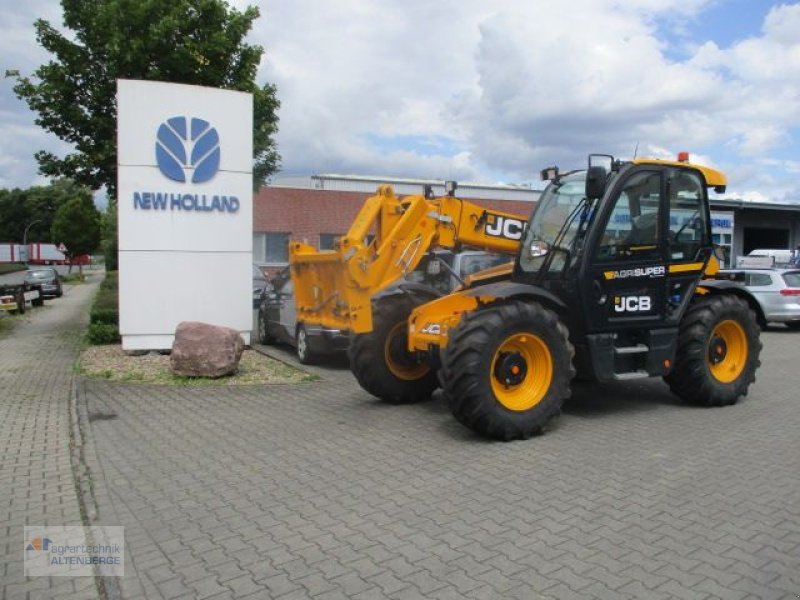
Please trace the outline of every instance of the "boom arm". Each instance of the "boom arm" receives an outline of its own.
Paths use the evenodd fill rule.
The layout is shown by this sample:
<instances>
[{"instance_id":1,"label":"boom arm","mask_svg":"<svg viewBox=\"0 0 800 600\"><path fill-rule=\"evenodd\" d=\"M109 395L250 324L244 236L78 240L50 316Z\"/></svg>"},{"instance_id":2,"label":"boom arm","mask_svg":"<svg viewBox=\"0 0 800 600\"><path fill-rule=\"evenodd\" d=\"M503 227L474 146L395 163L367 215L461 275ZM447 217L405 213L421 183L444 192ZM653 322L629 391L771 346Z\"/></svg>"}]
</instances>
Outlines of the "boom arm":
<instances>
[{"instance_id":1,"label":"boom arm","mask_svg":"<svg viewBox=\"0 0 800 600\"><path fill-rule=\"evenodd\" d=\"M434 247L455 248L462 245L513 255L517 254L526 218L517 215L487 210L473 203L450 196L430 200L419 194L398 199L390 185L381 185L375 195L366 200L346 235L339 239L334 251L321 251L300 242L290 242L289 257L299 320L337 329L348 329L356 333L370 332L372 328L371 300L374 295L415 269L428 250ZM366 240L371 232L375 237L370 243Z\"/></svg>"}]
</instances>

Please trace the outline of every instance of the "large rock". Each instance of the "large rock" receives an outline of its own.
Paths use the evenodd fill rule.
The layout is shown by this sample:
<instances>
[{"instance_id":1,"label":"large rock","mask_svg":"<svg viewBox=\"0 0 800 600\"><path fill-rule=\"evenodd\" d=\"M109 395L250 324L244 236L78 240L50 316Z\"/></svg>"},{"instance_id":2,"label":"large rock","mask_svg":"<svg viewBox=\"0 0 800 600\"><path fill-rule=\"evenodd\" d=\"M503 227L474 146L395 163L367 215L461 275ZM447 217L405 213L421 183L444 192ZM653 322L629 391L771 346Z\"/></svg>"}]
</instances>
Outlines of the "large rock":
<instances>
[{"instance_id":1,"label":"large rock","mask_svg":"<svg viewBox=\"0 0 800 600\"><path fill-rule=\"evenodd\" d=\"M236 373L244 347L244 342L237 331L227 327L195 322L181 322L177 328L170 358L170 367L174 375L215 378Z\"/></svg>"}]
</instances>

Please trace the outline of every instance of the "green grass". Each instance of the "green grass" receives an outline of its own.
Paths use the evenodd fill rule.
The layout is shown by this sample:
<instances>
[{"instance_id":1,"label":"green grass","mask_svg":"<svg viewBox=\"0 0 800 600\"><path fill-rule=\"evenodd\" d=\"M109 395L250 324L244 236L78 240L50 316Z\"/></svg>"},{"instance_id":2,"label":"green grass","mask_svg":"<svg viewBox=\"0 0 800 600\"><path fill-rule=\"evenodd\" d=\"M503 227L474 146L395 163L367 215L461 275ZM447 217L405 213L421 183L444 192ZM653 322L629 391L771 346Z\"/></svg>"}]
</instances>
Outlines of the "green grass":
<instances>
[{"instance_id":1,"label":"green grass","mask_svg":"<svg viewBox=\"0 0 800 600\"><path fill-rule=\"evenodd\" d=\"M0 338L2 337L12 329L13 325L13 318L9 316L0 316Z\"/></svg>"},{"instance_id":2,"label":"green grass","mask_svg":"<svg viewBox=\"0 0 800 600\"><path fill-rule=\"evenodd\" d=\"M26 266L21 263L0 263L0 275L22 271L26 270Z\"/></svg>"},{"instance_id":3,"label":"green grass","mask_svg":"<svg viewBox=\"0 0 800 600\"><path fill-rule=\"evenodd\" d=\"M61 276L62 283L77 284L84 283L85 277L82 278L79 273L71 273L73 274L68 274Z\"/></svg>"}]
</instances>

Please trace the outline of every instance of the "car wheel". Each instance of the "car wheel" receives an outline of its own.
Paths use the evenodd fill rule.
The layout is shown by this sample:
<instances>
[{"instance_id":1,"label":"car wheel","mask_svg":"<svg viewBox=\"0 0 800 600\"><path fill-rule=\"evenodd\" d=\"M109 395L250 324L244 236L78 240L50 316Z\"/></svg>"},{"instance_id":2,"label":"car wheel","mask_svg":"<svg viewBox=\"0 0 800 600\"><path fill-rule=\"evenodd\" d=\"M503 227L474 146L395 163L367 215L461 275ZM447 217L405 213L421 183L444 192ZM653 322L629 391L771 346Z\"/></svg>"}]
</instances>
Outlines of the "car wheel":
<instances>
[{"instance_id":1,"label":"car wheel","mask_svg":"<svg viewBox=\"0 0 800 600\"><path fill-rule=\"evenodd\" d=\"M789 321L791 322L786 322L786 327L793 330L800 329L800 321Z\"/></svg>"},{"instance_id":2,"label":"car wheel","mask_svg":"<svg viewBox=\"0 0 800 600\"><path fill-rule=\"evenodd\" d=\"M61 297L63 296L63 290L61 286L60 285L56 293L56 297L60 298Z\"/></svg>"},{"instance_id":3,"label":"car wheel","mask_svg":"<svg viewBox=\"0 0 800 600\"><path fill-rule=\"evenodd\" d=\"M269 333L266 320L263 316L259 311L257 323L258 325L258 338L260 343L264 345L274 345L276 341L274 337Z\"/></svg>"},{"instance_id":4,"label":"car wheel","mask_svg":"<svg viewBox=\"0 0 800 600\"><path fill-rule=\"evenodd\" d=\"M309 339L307 331L304 325L300 324L297 328L295 340L296 356L301 364L313 364L315 361L315 356L310 349L309 344Z\"/></svg>"}]
</instances>

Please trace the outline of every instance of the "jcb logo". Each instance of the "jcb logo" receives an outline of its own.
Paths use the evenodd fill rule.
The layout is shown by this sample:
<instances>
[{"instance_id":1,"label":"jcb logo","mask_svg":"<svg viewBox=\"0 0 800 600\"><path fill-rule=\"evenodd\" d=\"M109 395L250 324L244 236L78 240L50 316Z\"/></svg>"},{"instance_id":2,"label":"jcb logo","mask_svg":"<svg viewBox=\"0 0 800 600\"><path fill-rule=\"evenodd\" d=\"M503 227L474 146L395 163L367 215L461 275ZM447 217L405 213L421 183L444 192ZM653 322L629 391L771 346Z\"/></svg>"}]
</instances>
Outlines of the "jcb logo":
<instances>
[{"instance_id":1,"label":"jcb logo","mask_svg":"<svg viewBox=\"0 0 800 600\"><path fill-rule=\"evenodd\" d=\"M652 306L651 296L628 296L624 297L614 297L614 310L617 312L646 312L651 310Z\"/></svg>"},{"instance_id":2,"label":"jcb logo","mask_svg":"<svg viewBox=\"0 0 800 600\"><path fill-rule=\"evenodd\" d=\"M521 240L525 222L517 219L489 213L487 217L485 228L485 233L490 236L495 237L500 237L512 240Z\"/></svg>"}]
</instances>

